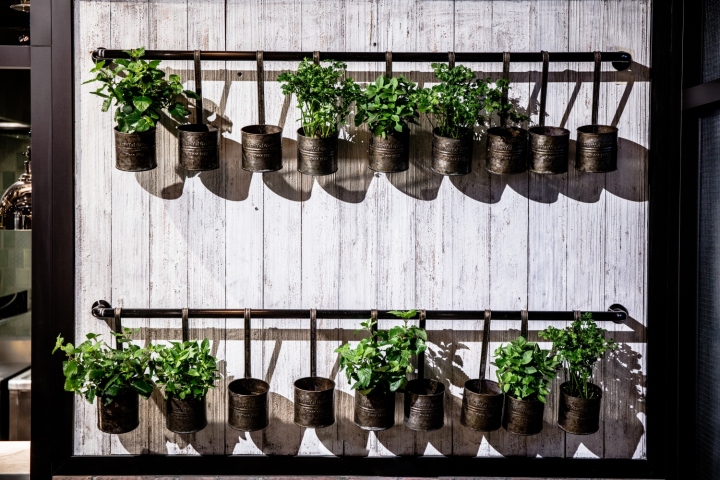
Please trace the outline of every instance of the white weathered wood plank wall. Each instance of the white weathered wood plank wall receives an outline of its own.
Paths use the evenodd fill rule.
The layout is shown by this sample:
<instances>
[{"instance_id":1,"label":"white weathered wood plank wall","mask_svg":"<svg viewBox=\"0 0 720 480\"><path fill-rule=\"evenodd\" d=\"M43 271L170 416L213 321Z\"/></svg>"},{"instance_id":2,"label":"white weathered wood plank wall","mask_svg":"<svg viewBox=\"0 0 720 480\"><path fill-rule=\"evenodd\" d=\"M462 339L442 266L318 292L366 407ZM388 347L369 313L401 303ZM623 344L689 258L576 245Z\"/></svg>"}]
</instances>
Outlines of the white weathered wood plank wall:
<instances>
[{"instance_id":1,"label":"white weathered wood plank wall","mask_svg":"<svg viewBox=\"0 0 720 480\"><path fill-rule=\"evenodd\" d=\"M224 376L209 397L209 427L194 436L174 435L164 428L164 402L158 393L142 404L140 428L128 435L108 436L95 429L95 406L76 400L75 453L81 455L137 453L332 455L438 455L644 458L645 454L645 370L649 20L651 0L488 0L209 0L76 0L76 220L77 336L110 330L88 313L91 303L103 297L116 306L264 308L603 309L616 302L630 308L629 325L610 328L623 347L600 368L599 378L606 389L601 432L587 437L566 436L555 424L557 401L549 400L543 434L523 439L500 431L482 435L462 427L458 422L463 383L478 375L482 322L428 322L431 339L426 372L448 386L445 428L427 435L403 428L399 395L396 428L375 434L362 431L352 424L353 392L339 370L333 350L344 341L355 340L352 321L323 319L319 324L318 373L336 380L336 426L314 432L292 424L293 380L310 374L308 321L253 319L252 375L270 382L271 426L262 432L241 434L226 426L226 384L244 374L242 323L208 319L192 320L191 336L210 338ZM430 172L430 122L413 129L411 170L397 175L374 174L366 168L367 129L350 127L342 135L338 173L315 179L297 173L295 166L296 99L283 97L276 79L279 72L295 68L294 62L266 62L266 123L284 126L284 169L278 172L255 176L240 169L240 127L257 122L256 71L253 62L203 62L204 117L223 132L221 169L192 175L178 169L175 123L167 118L158 129L158 170L133 175L114 170L111 115L103 113L90 85L80 86L92 64L89 53L95 47L130 48L142 45L156 49L403 51L563 51L630 50L637 63L628 73L604 66L599 120L620 127L619 171L608 174L588 174L493 176L483 170L485 140L477 143L472 174L448 179ZM589 122L592 83L591 64L552 64L546 124L574 129ZM511 64L512 96L538 121L540 64ZM137 342L179 339L179 320L144 319L124 323L141 328ZM435 81L428 63L394 64L394 70L425 86ZM491 350L519 334L519 322L492 323ZM383 63L349 64L350 74L360 81L371 81L386 68ZM191 62L165 62L164 69L181 75L189 89L194 85ZM502 65L472 64L481 75L498 78ZM531 340L547 325L531 321Z\"/></svg>"}]
</instances>

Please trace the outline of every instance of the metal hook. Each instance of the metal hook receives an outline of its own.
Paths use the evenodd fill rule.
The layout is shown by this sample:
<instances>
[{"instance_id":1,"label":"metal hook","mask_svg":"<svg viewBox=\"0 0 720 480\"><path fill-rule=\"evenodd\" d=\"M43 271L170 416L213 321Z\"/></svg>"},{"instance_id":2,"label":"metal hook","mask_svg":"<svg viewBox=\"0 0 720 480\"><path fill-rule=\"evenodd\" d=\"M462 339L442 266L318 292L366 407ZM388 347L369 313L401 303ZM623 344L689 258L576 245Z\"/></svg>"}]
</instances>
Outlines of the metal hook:
<instances>
[{"instance_id":1,"label":"metal hook","mask_svg":"<svg viewBox=\"0 0 720 480\"><path fill-rule=\"evenodd\" d=\"M545 51L542 51L543 59L542 73L541 94L540 104L539 121L539 126L544 128L545 124L546 105L547 93L548 80L549 62L549 52Z\"/></svg>"},{"instance_id":2,"label":"metal hook","mask_svg":"<svg viewBox=\"0 0 720 480\"><path fill-rule=\"evenodd\" d=\"M196 101L196 125L203 125L203 113L202 90L202 83L201 60L201 50L194 50L194 63L195 85L195 91L199 98Z\"/></svg>"},{"instance_id":3,"label":"metal hook","mask_svg":"<svg viewBox=\"0 0 720 480\"><path fill-rule=\"evenodd\" d=\"M424 379L425 375L425 353L421 352L418 356L418 363L417 367L418 371L418 379ZM424 330L426 327L426 311L422 308L419 313L419 327Z\"/></svg>"},{"instance_id":4,"label":"metal hook","mask_svg":"<svg viewBox=\"0 0 720 480\"><path fill-rule=\"evenodd\" d=\"M455 53L451 51L449 51L448 54L448 60L449 68L452 69L455 67Z\"/></svg>"},{"instance_id":5,"label":"metal hook","mask_svg":"<svg viewBox=\"0 0 720 480\"><path fill-rule=\"evenodd\" d=\"M310 336L310 345L311 367L311 377L316 377L317 353L316 349L317 333L317 312L314 308L309 312L311 313Z\"/></svg>"},{"instance_id":6,"label":"metal hook","mask_svg":"<svg viewBox=\"0 0 720 480\"><path fill-rule=\"evenodd\" d=\"M602 56L600 51L594 51L594 67L593 86L592 109L592 114L591 125L598 125L599 96L601 71L601 56Z\"/></svg>"},{"instance_id":7,"label":"metal hook","mask_svg":"<svg viewBox=\"0 0 720 480\"><path fill-rule=\"evenodd\" d=\"M118 307L114 309L114 318L113 327L114 333L118 334L122 334L122 327L121 318L122 308ZM123 350L123 343L118 341L116 336L116 350Z\"/></svg>"},{"instance_id":8,"label":"metal hook","mask_svg":"<svg viewBox=\"0 0 720 480\"><path fill-rule=\"evenodd\" d=\"M521 336L527 340L528 334L528 310L521 310Z\"/></svg>"},{"instance_id":9,"label":"metal hook","mask_svg":"<svg viewBox=\"0 0 720 480\"><path fill-rule=\"evenodd\" d=\"M264 89L264 56L263 51L256 51L257 71L257 84L258 106L258 121L259 125L265 125L265 112Z\"/></svg>"},{"instance_id":10,"label":"metal hook","mask_svg":"<svg viewBox=\"0 0 720 480\"><path fill-rule=\"evenodd\" d=\"M501 104L504 107L508 102L509 76L510 60L510 52L503 52L503 79L508 82L502 89ZM507 115L503 113L500 116L502 126L505 127L507 123Z\"/></svg>"},{"instance_id":11,"label":"metal hook","mask_svg":"<svg viewBox=\"0 0 720 480\"><path fill-rule=\"evenodd\" d=\"M385 55L386 69L386 77L390 78L390 76L391 78L393 73L392 64L392 52L390 51L386 51Z\"/></svg>"},{"instance_id":12,"label":"metal hook","mask_svg":"<svg viewBox=\"0 0 720 480\"><path fill-rule=\"evenodd\" d=\"M575 321L580 320L581 316L581 312L579 310L575 310L573 311L574 315L574 319Z\"/></svg>"},{"instance_id":13,"label":"metal hook","mask_svg":"<svg viewBox=\"0 0 720 480\"><path fill-rule=\"evenodd\" d=\"M182 308L182 343L189 341L189 308Z\"/></svg>"},{"instance_id":14,"label":"metal hook","mask_svg":"<svg viewBox=\"0 0 720 480\"><path fill-rule=\"evenodd\" d=\"M319 65L320 61L320 52L318 51L314 51L313 54L313 60L316 65Z\"/></svg>"},{"instance_id":15,"label":"metal hook","mask_svg":"<svg viewBox=\"0 0 720 480\"><path fill-rule=\"evenodd\" d=\"M245 359L245 378L251 378L251 309L245 307L244 316L244 337Z\"/></svg>"},{"instance_id":16,"label":"metal hook","mask_svg":"<svg viewBox=\"0 0 720 480\"><path fill-rule=\"evenodd\" d=\"M378 310L376 309L372 309L371 312L371 332L376 333L378 329Z\"/></svg>"},{"instance_id":17,"label":"metal hook","mask_svg":"<svg viewBox=\"0 0 720 480\"><path fill-rule=\"evenodd\" d=\"M486 308L484 317L483 334L481 354L481 359L479 377L480 381L484 379L487 365L487 361L489 345L490 326L491 318L491 310Z\"/></svg>"}]
</instances>

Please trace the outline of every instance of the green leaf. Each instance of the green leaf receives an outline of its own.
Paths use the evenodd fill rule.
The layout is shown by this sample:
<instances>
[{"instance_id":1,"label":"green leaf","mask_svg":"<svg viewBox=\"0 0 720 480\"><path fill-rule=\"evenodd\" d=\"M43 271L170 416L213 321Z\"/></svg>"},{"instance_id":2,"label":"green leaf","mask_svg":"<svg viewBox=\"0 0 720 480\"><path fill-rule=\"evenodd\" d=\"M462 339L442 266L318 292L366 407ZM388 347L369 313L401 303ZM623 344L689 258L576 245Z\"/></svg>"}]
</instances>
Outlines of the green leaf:
<instances>
[{"instance_id":1,"label":"green leaf","mask_svg":"<svg viewBox=\"0 0 720 480\"><path fill-rule=\"evenodd\" d=\"M133 104L139 112L143 112L149 108L152 104L152 99L148 97L143 96L133 98Z\"/></svg>"}]
</instances>

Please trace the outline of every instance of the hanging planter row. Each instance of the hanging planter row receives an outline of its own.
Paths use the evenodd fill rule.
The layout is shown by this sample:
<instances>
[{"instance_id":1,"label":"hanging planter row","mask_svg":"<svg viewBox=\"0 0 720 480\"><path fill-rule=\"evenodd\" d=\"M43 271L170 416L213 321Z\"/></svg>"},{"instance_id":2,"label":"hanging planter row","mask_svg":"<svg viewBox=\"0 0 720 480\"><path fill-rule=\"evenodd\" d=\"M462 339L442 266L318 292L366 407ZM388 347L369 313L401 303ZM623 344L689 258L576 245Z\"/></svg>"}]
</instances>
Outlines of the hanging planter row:
<instances>
[{"instance_id":1,"label":"hanging planter row","mask_svg":"<svg viewBox=\"0 0 720 480\"><path fill-rule=\"evenodd\" d=\"M565 381L560 388L558 424L566 432L580 435L598 431L602 390L591 382L595 367L606 351L615 349L615 342L604 338L605 330L598 328L590 313L575 312L575 321L563 330L550 327L540 332L539 336L552 342L552 350L541 350L537 343L527 341L528 311L522 311L522 335L513 341L494 350L497 382L484 379L487 364L491 313L488 309L485 317L479 378L465 382L460 423L477 431L494 431L502 426L512 434L533 435L542 431L545 401L550 393L550 383L560 369L564 369ZM54 352L60 348L68 358L63 364L65 390L81 394L91 403L98 398L98 428L105 433L118 434L134 430L139 424L139 394L148 399L156 386L162 389L166 399L166 428L177 433L194 433L206 427L206 395L218 377L216 360L210 353L210 341L188 341L188 309L182 309L183 341L167 345L149 344L145 349L133 344L129 338L132 330L120 328L120 308L115 311L115 336L117 348L113 349L93 333L87 335L87 340L75 346L58 337ZM404 425L413 430L432 431L444 426L445 385L438 381L424 378L422 359L418 363L418 378L408 381L407 375L416 372L410 358L421 357L426 348L425 312L420 310L420 326L408 325L408 320L419 315L416 310L389 312L405 322L388 330L377 329L377 310L373 310L371 318L360 325L368 335L354 347L348 343L338 348L340 365L355 393L354 422L363 430L381 431L394 427L395 393L404 393ZM250 376L250 309L245 309L245 378L233 380L228 386L228 423L231 428L243 431L261 430L269 426L268 395L270 384ZM311 310L311 375L294 382L294 422L301 427L324 428L335 423L334 380L316 375L316 310Z\"/></svg>"},{"instance_id":2,"label":"hanging planter row","mask_svg":"<svg viewBox=\"0 0 720 480\"><path fill-rule=\"evenodd\" d=\"M392 55L389 51L386 58L386 73L362 89L352 78L345 78L346 63L320 60L316 51L314 60L304 59L296 72L285 72L278 77L284 95L294 94L298 101L301 127L297 131L297 169L304 174L318 176L335 173L338 168L338 137L355 104L355 126L367 125L371 133L368 166L373 171L388 173L402 172L409 168L409 124L416 124L420 114L425 114L434 126L431 170L442 175L464 175L470 173L474 141L480 138L475 127L487 127L487 171L496 174L518 174L529 170L542 174L562 174L568 171L570 132L565 128L545 126L549 54L544 51L539 125L528 130L520 127L529 117L518 112L508 97L510 54L503 57L503 78L495 82L478 78L469 68L455 65L452 53L449 64L433 62L432 67L440 83L430 88L419 88L405 77L392 75ZM102 109L106 111L115 103L116 169L133 172L156 169L155 126L163 109L184 122L190 113L179 99L183 94L196 100L196 123L179 126L179 167L188 170L213 170L219 167L219 131L203 122L200 52L195 50L195 91L184 90L177 75L166 76L158 67L160 60L144 61L145 49L126 51L131 59L116 59L114 68L100 60L91 71L102 86L92 93L104 98ZM592 113L592 124L578 128L575 169L585 172L611 172L617 169L617 127L598 124L601 53L595 52ZM270 172L282 169L282 127L265 124L263 53L257 52L259 123L241 128L242 168L252 172ZM499 126L493 126L493 118L499 119Z\"/></svg>"}]
</instances>

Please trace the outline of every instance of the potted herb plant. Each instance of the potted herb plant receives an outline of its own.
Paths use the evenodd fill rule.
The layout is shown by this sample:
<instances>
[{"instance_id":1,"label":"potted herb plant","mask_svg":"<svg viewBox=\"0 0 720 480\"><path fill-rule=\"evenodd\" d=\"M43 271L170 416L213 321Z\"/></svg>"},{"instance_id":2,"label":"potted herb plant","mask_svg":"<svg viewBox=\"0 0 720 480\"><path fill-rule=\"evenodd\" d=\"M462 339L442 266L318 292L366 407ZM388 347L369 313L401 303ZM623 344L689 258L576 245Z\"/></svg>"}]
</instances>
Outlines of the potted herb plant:
<instances>
[{"instance_id":1,"label":"potted herb plant","mask_svg":"<svg viewBox=\"0 0 720 480\"><path fill-rule=\"evenodd\" d=\"M486 124L485 103L488 85L486 80L478 79L469 67L459 65L452 68L445 63L433 63L432 68L441 83L418 91L418 110L428 116L433 126L433 141L431 170L442 175L464 175L470 173L474 138L478 137L474 130L474 126Z\"/></svg>"},{"instance_id":2,"label":"potted herb plant","mask_svg":"<svg viewBox=\"0 0 720 480\"><path fill-rule=\"evenodd\" d=\"M375 171L388 173L401 172L409 169L409 123L417 124L417 119L419 115L417 108L417 91L416 84L402 76L396 77L388 77L382 74L374 82L366 86L361 97L357 102L357 112L355 118L355 126L367 124L371 133L369 148L369 168Z\"/></svg>"},{"instance_id":3,"label":"potted herb plant","mask_svg":"<svg viewBox=\"0 0 720 480\"><path fill-rule=\"evenodd\" d=\"M156 128L162 110L167 109L169 113L183 121L190 113L179 100L183 93L189 97L200 99L195 92L183 89L179 75L170 75L166 80L164 71L158 69L161 60L146 61L141 58L146 53L143 47L125 51L131 59L115 59L112 64L107 64L104 60L97 63L91 71L95 77L83 83L100 82L101 86L92 93L103 98L102 111L108 111L113 103L116 107L114 112L115 130L116 168L123 171L142 171L154 169L157 165L155 148Z\"/></svg>"},{"instance_id":4,"label":"potted herb plant","mask_svg":"<svg viewBox=\"0 0 720 480\"><path fill-rule=\"evenodd\" d=\"M162 345L157 345L153 348L156 353L153 362L157 385L164 387L164 393L166 400L166 425L168 430L178 433L193 433L201 430L207 425L206 414L206 395L209 389L215 387L215 382L218 377L217 368L217 359L210 354L210 343L207 338L202 341L170 342L170 346Z\"/></svg>"},{"instance_id":5,"label":"potted herb plant","mask_svg":"<svg viewBox=\"0 0 720 480\"><path fill-rule=\"evenodd\" d=\"M495 361L491 363L497 367L496 374L499 386L505 394L505 409L503 419L503 426L511 433L521 435L533 435L539 433L543 427L543 412L551 381L556 375L556 369L560 364L560 358L547 350L541 350L536 342L527 342L524 337L520 336L516 340L497 348L495 352Z\"/></svg>"},{"instance_id":6,"label":"potted herb plant","mask_svg":"<svg viewBox=\"0 0 720 480\"><path fill-rule=\"evenodd\" d=\"M414 309L406 312L393 311L389 312L406 320L404 326L397 326L389 330L373 330L378 321L371 319L361 323L362 329L369 333L369 337L362 339L354 349L348 342L335 350L340 356L340 368L346 372L348 381L355 392L355 404L354 421L361 429L377 431L388 429L394 425L395 403L395 393L407 385L407 374L414 371L411 361L412 357L425 350L425 341L427 337L425 331L415 326L407 327L407 318L413 318L417 313Z\"/></svg>"},{"instance_id":7,"label":"potted herb plant","mask_svg":"<svg viewBox=\"0 0 720 480\"><path fill-rule=\"evenodd\" d=\"M114 349L101 340L101 335L94 333L87 333L86 340L76 346L69 342L65 344L62 336L58 336L52 354L60 348L68 357L63 363L63 371L65 378L65 390L82 396L91 404L98 397L98 428L105 433L116 434L126 433L135 429L139 423L139 394L146 398L152 394L154 386L151 376L150 359L151 351L131 343L129 336L133 331L125 328L122 334L112 333L120 349Z\"/></svg>"},{"instance_id":8,"label":"potted herb plant","mask_svg":"<svg viewBox=\"0 0 720 480\"><path fill-rule=\"evenodd\" d=\"M306 58L300 63L297 72L284 72L278 77L283 93L296 95L301 116L300 121L302 126L297 130L298 169L301 173L312 175L328 175L337 171L337 158L339 129L345 123L350 112L350 106L359 94L359 88L353 79L347 78L341 81L347 67L345 63L330 60L323 62L325 66Z\"/></svg>"},{"instance_id":9,"label":"potted herb plant","mask_svg":"<svg viewBox=\"0 0 720 480\"><path fill-rule=\"evenodd\" d=\"M560 398L558 424L566 432L579 435L591 434L598 431L602 396L602 388L591 382L595 368L605 352L615 350L617 346L613 339L605 340L606 330L599 328L593 319L591 313L585 313L565 329L551 327L539 332L539 336L553 342L552 350L563 358L564 383L560 387Z\"/></svg>"},{"instance_id":10,"label":"potted herb plant","mask_svg":"<svg viewBox=\"0 0 720 480\"><path fill-rule=\"evenodd\" d=\"M530 117L517 111L513 103L508 101L504 94L509 88L509 81L505 79L500 79L495 82L494 87L488 88L485 105L487 114L497 113L500 119L501 126L490 127L487 131L487 163L486 168L490 173L501 174L518 174L527 171L528 141L529 135L527 130L518 126L523 122L527 121Z\"/></svg>"}]
</instances>

